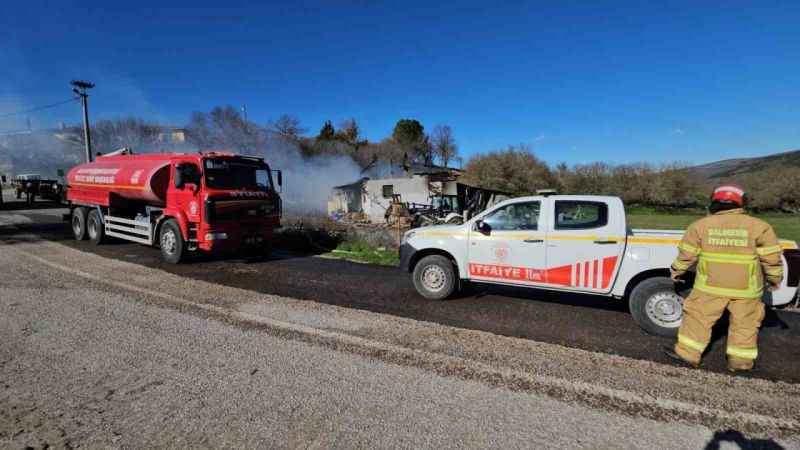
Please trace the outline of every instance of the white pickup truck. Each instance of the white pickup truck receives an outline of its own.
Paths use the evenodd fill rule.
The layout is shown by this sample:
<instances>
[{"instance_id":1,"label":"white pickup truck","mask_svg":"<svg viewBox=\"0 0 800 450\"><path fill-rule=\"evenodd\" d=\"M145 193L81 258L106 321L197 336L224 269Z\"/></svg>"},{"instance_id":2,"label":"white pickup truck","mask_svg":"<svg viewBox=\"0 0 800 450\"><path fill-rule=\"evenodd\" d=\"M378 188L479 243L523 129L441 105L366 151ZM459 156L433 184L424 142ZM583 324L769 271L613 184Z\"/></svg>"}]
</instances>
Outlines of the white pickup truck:
<instances>
[{"instance_id":1,"label":"white pickup truck","mask_svg":"<svg viewBox=\"0 0 800 450\"><path fill-rule=\"evenodd\" d=\"M627 225L623 202L618 197L549 195L517 198L501 202L461 225L447 225L418 228L404 233L400 250L400 267L413 274L414 286L423 297L436 300L447 298L460 288L463 281L500 284L606 296L628 300L633 319L648 333L670 336L675 335L681 322L683 298L691 288L691 276L683 283L674 283L669 277L669 268L677 254L677 247L684 230L632 230ZM800 252L795 242L782 240L786 276L779 290L765 293L764 300L768 305L782 305L791 302L797 293L800 274Z\"/></svg>"}]
</instances>

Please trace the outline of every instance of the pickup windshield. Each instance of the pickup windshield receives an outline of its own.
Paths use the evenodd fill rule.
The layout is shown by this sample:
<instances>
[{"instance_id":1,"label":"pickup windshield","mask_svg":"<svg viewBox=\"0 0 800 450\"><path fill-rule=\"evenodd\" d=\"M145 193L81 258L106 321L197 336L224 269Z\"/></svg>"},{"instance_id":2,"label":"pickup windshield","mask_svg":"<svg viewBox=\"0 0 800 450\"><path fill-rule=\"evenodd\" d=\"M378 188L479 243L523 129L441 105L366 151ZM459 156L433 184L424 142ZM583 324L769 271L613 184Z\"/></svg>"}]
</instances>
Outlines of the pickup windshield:
<instances>
[{"instance_id":1,"label":"pickup windshield","mask_svg":"<svg viewBox=\"0 0 800 450\"><path fill-rule=\"evenodd\" d=\"M206 185L210 188L221 189L245 189L252 190L271 191L273 188L271 176L268 166L262 163L224 159L206 159L204 164Z\"/></svg>"}]
</instances>

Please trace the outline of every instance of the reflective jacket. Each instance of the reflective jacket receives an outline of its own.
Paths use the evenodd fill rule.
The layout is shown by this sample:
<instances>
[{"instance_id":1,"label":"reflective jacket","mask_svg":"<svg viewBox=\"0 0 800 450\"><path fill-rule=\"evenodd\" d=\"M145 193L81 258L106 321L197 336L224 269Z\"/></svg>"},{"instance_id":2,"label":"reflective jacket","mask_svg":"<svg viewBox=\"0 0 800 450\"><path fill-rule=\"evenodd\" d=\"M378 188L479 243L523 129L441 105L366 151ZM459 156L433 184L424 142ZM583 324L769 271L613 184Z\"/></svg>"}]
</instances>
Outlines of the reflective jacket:
<instances>
[{"instance_id":1,"label":"reflective jacket","mask_svg":"<svg viewBox=\"0 0 800 450\"><path fill-rule=\"evenodd\" d=\"M699 220L690 225L678 247L679 255L672 265L672 270L679 276L696 265L695 288L711 295L736 299L759 298L763 295L765 279L775 285L779 285L784 277L781 256L782 250L774 231L768 223L745 214L744 209L734 209L716 213Z\"/></svg>"}]
</instances>

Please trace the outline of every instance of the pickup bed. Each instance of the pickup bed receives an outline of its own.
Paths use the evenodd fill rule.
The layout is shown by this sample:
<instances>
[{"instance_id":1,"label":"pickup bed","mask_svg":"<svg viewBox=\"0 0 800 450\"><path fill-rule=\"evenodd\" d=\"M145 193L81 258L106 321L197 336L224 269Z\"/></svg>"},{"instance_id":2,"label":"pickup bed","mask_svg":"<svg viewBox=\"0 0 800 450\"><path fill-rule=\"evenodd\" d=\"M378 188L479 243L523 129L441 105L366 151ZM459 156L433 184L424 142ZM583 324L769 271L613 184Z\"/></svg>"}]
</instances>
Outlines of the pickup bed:
<instances>
[{"instance_id":1,"label":"pickup bed","mask_svg":"<svg viewBox=\"0 0 800 450\"><path fill-rule=\"evenodd\" d=\"M669 268L677 254L677 247L684 230L641 230L628 228L624 206L620 198L605 196L574 196L552 195L515 198L498 204L461 225L423 227L407 231L403 237L400 250L400 267L411 273L417 291L426 298L438 300L451 296L465 281L500 284L606 296L628 300L633 319L648 332L661 335L675 335L681 321L683 299L691 289L692 276L676 284L669 277ZM785 277L779 290L764 293L764 301L769 305L782 305L791 302L797 293L800 268L800 252L795 242L783 240Z\"/></svg>"}]
</instances>

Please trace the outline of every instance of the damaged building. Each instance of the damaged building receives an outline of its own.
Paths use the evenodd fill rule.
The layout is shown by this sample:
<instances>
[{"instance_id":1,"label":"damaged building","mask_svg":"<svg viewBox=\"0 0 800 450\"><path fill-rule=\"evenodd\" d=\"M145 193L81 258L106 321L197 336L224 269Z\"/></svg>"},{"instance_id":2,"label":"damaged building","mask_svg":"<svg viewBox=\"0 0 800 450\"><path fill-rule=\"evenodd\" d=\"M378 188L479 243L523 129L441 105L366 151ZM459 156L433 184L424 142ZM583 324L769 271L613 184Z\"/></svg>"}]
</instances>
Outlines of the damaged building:
<instances>
[{"instance_id":1,"label":"damaged building","mask_svg":"<svg viewBox=\"0 0 800 450\"><path fill-rule=\"evenodd\" d=\"M459 169L428 165L413 164L385 171L383 178L373 178L366 176L352 183L334 187L329 196L327 208L329 216L335 220L341 220L379 224L387 222L391 215L400 209L409 215L416 225L422 225L446 222L457 223L508 197L506 193L477 188L457 181L464 173Z\"/></svg>"}]
</instances>

